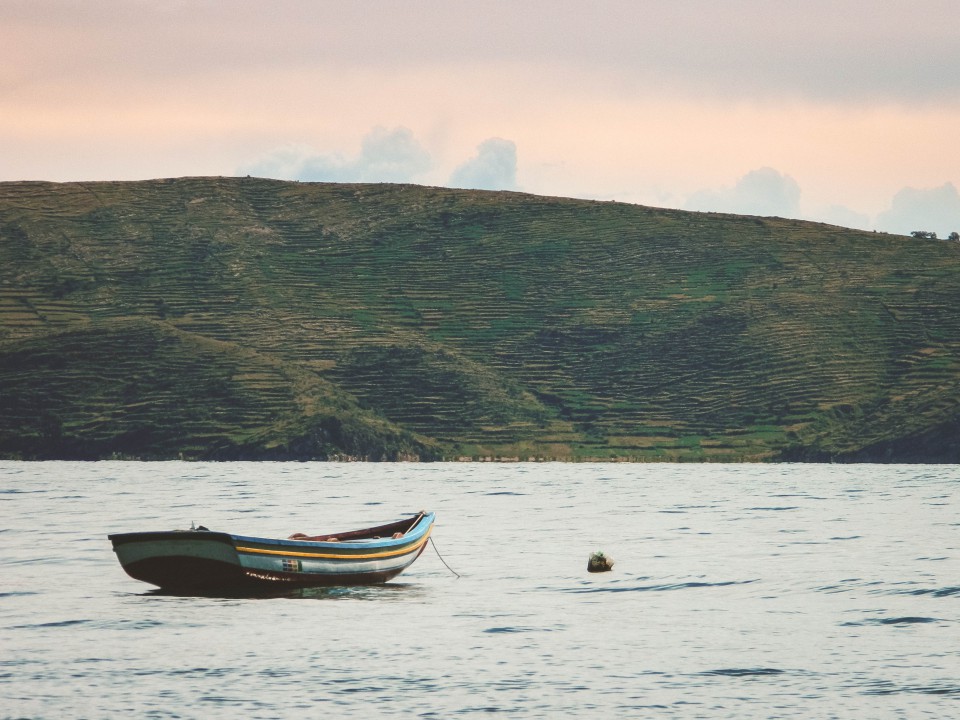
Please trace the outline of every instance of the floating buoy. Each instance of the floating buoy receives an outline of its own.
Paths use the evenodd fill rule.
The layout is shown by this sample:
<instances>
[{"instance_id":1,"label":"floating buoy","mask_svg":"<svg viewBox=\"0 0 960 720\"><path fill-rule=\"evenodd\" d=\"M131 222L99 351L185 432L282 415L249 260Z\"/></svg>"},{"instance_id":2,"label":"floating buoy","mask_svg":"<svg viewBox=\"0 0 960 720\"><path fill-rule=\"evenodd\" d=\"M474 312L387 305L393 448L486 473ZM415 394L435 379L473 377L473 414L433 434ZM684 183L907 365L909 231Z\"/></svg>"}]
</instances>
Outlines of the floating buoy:
<instances>
[{"instance_id":1,"label":"floating buoy","mask_svg":"<svg viewBox=\"0 0 960 720\"><path fill-rule=\"evenodd\" d=\"M610 571L612 568L614 563L613 559L607 556L602 551L598 551L590 555L588 562L587 571L593 573Z\"/></svg>"}]
</instances>

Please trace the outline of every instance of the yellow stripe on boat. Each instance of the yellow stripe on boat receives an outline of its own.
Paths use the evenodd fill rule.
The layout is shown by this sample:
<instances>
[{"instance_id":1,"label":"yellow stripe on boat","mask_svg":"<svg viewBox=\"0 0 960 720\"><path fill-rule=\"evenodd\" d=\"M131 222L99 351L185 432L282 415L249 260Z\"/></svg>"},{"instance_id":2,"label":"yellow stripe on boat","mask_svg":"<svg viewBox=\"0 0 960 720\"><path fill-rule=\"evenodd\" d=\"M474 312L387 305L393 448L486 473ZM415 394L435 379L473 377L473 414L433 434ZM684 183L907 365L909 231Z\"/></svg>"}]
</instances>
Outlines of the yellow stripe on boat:
<instances>
[{"instance_id":1,"label":"yellow stripe on boat","mask_svg":"<svg viewBox=\"0 0 960 720\"><path fill-rule=\"evenodd\" d=\"M263 549L240 546L236 546L236 551L241 552L296 557L351 560L356 559L369 559L389 557L406 554L420 548L427 541L432 531L431 527L421 540L414 545L395 550L364 554L309 553L280 550Z\"/></svg>"}]
</instances>

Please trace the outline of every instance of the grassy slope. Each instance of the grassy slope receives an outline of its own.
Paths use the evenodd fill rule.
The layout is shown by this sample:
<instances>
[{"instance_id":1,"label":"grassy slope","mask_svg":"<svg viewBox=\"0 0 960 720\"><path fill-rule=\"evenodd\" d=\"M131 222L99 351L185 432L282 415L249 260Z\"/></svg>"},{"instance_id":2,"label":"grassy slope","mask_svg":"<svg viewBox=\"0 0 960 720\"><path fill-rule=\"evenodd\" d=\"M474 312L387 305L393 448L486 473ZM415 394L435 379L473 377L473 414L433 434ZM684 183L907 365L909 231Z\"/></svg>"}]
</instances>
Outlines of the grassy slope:
<instances>
[{"instance_id":1,"label":"grassy slope","mask_svg":"<svg viewBox=\"0 0 960 720\"><path fill-rule=\"evenodd\" d=\"M407 186L303 184L250 179L195 178L137 183L0 183L0 396L6 409L0 423L0 453L174 457L476 456L709 460L740 459L960 459L960 246L794 221L679 212L618 204Z\"/></svg>"}]
</instances>

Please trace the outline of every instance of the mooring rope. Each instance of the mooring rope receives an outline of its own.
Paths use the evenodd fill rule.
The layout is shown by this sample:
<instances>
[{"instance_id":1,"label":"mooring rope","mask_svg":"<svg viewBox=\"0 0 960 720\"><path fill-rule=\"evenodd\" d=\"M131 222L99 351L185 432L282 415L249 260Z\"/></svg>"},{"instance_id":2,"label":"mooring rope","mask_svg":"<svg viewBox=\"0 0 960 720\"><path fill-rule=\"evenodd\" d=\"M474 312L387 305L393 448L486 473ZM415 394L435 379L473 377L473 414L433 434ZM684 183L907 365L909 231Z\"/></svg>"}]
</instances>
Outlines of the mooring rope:
<instances>
[{"instance_id":1,"label":"mooring rope","mask_svg":"<svg viewBox=\"0 0 960 720\"><path fill-rule=\"evenodd\" d=\"M440 553L436 546L432 536L429 539L429 540L435 551L437 555L446 568L452 572L458 579L462 576L454 570L445 560Z\"/></svg>"}]
</instances>

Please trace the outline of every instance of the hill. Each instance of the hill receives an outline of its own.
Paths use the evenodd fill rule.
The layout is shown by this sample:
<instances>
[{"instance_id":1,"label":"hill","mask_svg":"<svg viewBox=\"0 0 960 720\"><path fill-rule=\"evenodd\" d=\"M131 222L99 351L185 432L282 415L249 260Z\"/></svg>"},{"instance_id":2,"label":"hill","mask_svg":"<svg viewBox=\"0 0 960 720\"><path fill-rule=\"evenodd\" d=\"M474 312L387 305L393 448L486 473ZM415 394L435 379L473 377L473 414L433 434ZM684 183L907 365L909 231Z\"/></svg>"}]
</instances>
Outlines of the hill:
<instances>
[{"instance_id":1,"label":"hill","mask_svg":"<svg viewBox=\"0 0 960 720\"><path fill-rule=\"evenodd\" d=\"M871 233L800 221L666 210L624 204L399 185L306 184L247 178L186 178L126 183L0 183L0 456L28 458L464 458L690 460L960 461L960 244Z\"/></svg>"}]
</instances>

